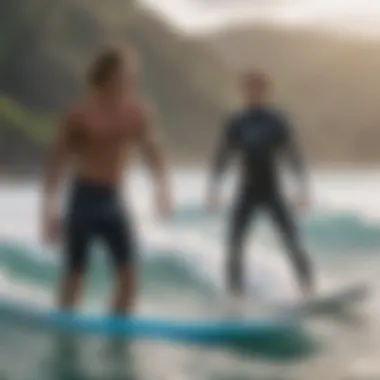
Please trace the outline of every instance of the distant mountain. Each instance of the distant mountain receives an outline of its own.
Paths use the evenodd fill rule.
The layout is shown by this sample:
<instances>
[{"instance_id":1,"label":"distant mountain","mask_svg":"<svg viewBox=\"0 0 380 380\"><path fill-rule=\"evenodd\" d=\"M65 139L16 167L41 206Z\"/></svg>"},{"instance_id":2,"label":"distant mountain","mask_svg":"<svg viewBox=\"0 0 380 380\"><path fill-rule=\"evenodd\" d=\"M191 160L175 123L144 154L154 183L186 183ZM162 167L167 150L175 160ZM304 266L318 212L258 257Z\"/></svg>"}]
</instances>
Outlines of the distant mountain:
<instances>
[{"instance_id":1,"label":"distant mountain","mask_svg":"<svg viewBox=\"0 0 380 380\"><path fill-rule=\"evenodd\" d=\"M212 130L219 123L226 95L224 83L219 81L223 74L223 67L201 43L180 38L159 21L137 12L123 0L111 0L105 10L101 1L84 1L79 4L73 0L53 4L46 0L4 0L6 5L0 17L0 29L5 37L0 42L0 94L3 100L0 106L0 124L2 131L2 139L13 153L13 158L8 155L2 157L1 167L20 161L20 165L34 163L36 156L25 162L25 154L19 155L17 148L18 140L24 147L28 140L33 146L41 146L41 151L45 151L44 145L52 135L56 126L53 117L44 117L45 113L58 115L83 92L83 75L89 62L99 47L108 42L117 40L134 43L143 57L143 91L158 104L159 120L166 144L175 160L191 160L200 152L205 153L212 142L208 134L204 136L199 134L206 129ZM34 118L44 119L43 123L33 123ZM34 117L23 117L29 112L28 108Z\"/></svg>"},{"instance_id":2,"label":"distant mountain","mask_svg":"<svg viewBox=\"0 0 380 380\"><path fill-rule=\"evenodd\" d=\"M224 115L239 102L236 90L236 76L241 68L253 65L267 70L275 85L274 99L288 111L306 145L310 158L316 161L375 161L380 158L378 143L380 136L380 108L377 103L380 98L380 57L379 42L327 35L312 29L287 29L276 26L258 25L246 28L230 28L216 34L188 37L178 35L154 15L136 11L132 4L124 0L83 0L79 2L72 0L53 2L49 0L2 0L0 18L0 141L0 168L7 166L41 166L46 150L46 144L54 133L57 116L83 92L83 75L89 62L97 50L107 41L119 40L134 43L141 54L143 67L143 92L157 104L161 132L173 162L204 162L210 155Z\"/></svg>"},{"instance_id":3,"label":"distant mountain","mask_svg":"<svg viewBox=\"0 0 380 380\"><path fill-rule=\"evenodd\" d=\"M169 149L175 157L189 161L197 160L208 157L208 151L214 147L213 141L225 110L230 102L228 88L229 82L223 79L229 73L208 47L200 41L196 41L178 36L157 20L147 15L139 15L129 27L127 33L128 38L138 47L143 60L144 74L144 87L151 98L157 103L160 115L160 123Z\"/></svg>"}]
</instances>

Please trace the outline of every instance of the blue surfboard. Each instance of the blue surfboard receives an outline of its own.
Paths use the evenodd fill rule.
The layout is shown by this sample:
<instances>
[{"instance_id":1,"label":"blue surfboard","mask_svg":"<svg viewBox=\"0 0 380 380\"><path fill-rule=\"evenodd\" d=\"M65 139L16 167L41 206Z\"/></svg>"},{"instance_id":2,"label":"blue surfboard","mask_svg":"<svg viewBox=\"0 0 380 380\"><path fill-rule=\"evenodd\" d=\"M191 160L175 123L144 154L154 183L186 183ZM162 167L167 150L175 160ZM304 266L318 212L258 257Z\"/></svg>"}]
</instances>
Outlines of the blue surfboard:
<instances>
[{"instance_id":1,"label":"blue surfboard","mask_svg":"<svg viewBox=\"0 0 380 380\"><path fill-rule=\"evenodd\" d=\"M6 318L14 323L26 324L32 326L68 332L122 337L128 339L157 339L183 342L204 343L212 343L236 341L248 341L252 344L265 342L291 339L300 332L301 328L295 321L276 319L263 319L218 321L187 321L141 317L119 318L113 318L103 315L94 315L87 313L67 314L47 309L32 308L18 301L0 300L0 318Z\"/></svg>"}]
</instances>

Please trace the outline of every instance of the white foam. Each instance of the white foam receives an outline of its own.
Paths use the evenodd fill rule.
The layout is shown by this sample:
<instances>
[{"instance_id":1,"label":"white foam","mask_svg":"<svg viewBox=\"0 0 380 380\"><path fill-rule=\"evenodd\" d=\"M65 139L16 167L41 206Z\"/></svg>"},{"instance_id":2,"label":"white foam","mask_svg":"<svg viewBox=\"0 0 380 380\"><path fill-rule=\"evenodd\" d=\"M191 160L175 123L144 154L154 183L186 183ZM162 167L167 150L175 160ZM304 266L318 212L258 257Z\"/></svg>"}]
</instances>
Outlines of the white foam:
<instances>
[{"instance_id":1,"label":"white foam","mask_svg":"<svg viewBox=\"0 0 380 380\"><path fill-rule=\"evenodd\" d=\"M130 203L134 208L134 213L137 223L140 237L144 247L150 252L158 251L157 247L168 248L167 251L185 260L198 270L202 277L211 282L220 292L224 292L224 280L226 251L224 231L209 232L208 228L196 225L183 228L176 228L157 222L151 209L151 188L146 186L147 177L137 172L132 175L125 191L129 190ZM380 219L380 203L378 199L380 174L372 171L367 173L363 171L359 173L319 171L313 176L317 198L316 208L325 207L354 212ZM269 243L262 240L256 230L254 240L248 241L245 269L249 287L255 289L254 297L273 298L280 297L291 298L295 297L296 291L292 272L286 256L279 249L277 242ZM0 206L9 211L0 214L0 240L15 240L28 246L33 242L31 253L34 257L44 260L58 261L53 255L42 250L38 240L38 229L36 228L38 217L36 205L38 188L32 183L31 187L16 191L0 183ZM203 202L205 175L197 170L174 172L174 179L176 199L179 204ZM23 293L27 292L25 286L14 291ZM227 189L232 190L231 180L227 180ZM323 280L328 281L328 275Z\"/></svg>"},{"instance_id":2,"label":"white foam","mask_svg":"<svg viewBox=\"0 0 380 380\"><path fill-rule=\"evenodd\" d=\"M29 305L32 307L52 307L53 303L53 295L52 293L42 289L34 284L26 281L25 280L21 281L16 279L9 273L0 267L0 298L3 298Z\"/></svg>"}]
</instances>

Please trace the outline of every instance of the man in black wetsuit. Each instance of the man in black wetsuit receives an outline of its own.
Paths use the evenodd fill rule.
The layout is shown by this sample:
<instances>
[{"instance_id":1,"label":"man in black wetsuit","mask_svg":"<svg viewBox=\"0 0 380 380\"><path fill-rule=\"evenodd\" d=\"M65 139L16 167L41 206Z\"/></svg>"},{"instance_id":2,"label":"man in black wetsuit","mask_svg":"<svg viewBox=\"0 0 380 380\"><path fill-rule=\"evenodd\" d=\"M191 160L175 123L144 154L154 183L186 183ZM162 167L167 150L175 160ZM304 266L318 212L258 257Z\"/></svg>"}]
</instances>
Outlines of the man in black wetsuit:
<instances>
[{"instance_id":1,"label":"man in black wetsuit","mask_svg":"<svg viewBox=\"0 0 380 380\"><path fill-rule=\"evenodd\" d=\"M308 198L308 193L306 187L305 169L296 145L293 134L284 116L278 111L266 105L266 101L269 84L268 78L262 73L252 71L244 74L241 79L241 88L246 104L243 110L234 114L228 121L213 164L211 186L208 200L210 209L215 209L218 204L218 183L229 159L235 154L239 156L241 169L239 186L229 229L227 271L227 284L229 292L238 296L244 293L244 283L242 274L243 264L243 245L249 223L259 209L269 212L282 235L292 263L295 269L302 292L305 297L310 296L313 286L311 267L308 256L301 246L296 225L285 201L278 174L278 159L283 153L291 164L299 180L300 190L298 202L298 206L306 206Z\"/></svg>"}]
</instances>

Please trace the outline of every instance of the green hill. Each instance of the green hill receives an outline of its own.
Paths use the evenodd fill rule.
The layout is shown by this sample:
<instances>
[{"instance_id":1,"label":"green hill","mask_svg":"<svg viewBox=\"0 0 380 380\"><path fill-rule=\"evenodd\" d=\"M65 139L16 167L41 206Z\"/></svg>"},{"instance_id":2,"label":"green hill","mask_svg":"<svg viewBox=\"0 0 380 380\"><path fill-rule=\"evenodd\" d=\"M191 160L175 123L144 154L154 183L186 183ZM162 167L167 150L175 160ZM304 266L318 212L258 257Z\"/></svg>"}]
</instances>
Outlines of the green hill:
<instances>
[{"instance_id":1,"label":"green hill","mask_svg":"<svg viewBox=\"0 0 380 380\"><path fill-rule=\"evenodd\" d=\"M117 0L107 1L107 7L103 1L61 1L53 3L47 0L2 0L6 6L0 16L0 30L3 37L0 41L0 87L3 93L0 103L0 118L3 140L8 133L13 136L15 131L24 145L29 140L33 146L38 145L45 151L44 146L53 133L57 116L83 92L83 75L89 61L97 50L108 41L119 41L132 42L138 49L143 59L143 91L157 103L160 114L159 121L167 147L176 160L187 160L193 158L195 149L206 154L211 138L199 138L199 128L212 128L219 122L226 94L219 79L224 68L218 63L218 70L213 69L213 56L201 43L179 37L154 18L136 11L129 2ZM17 161L17 157L5 158L3 166ZM19 157L21 166L25 159L24 155ZM12 136L12 146L18 141Z\"/></svg>"},{"instance_id":2,"label":"green hill","mask_svg":"<svg viewBox=\"0 0 380 380\"><path fill-rule=\"evenodd\" d=\"M380 156L378 146L380 113L378 105L380 82L378 68L380 63L379 42L337 36L310 29L293 29L264 25L230 29L214 34L191 37L178 35L156 17L136 10L132 3L125 0L56 0L1 0L0 29L0 166L40 167L45 156L47 144L54 132L57 118L84 90L83 75L89 62L99 47L110 41L132 42L138 49L143 63L142 91L156 102L159 113L159 124L172 159L176 162L203 161L208 158L223 115L230 107L238 102L235 89L235 76L240 69L252 64L266 69L276 83L275 99L289 111L306 144L311 158L317 161L375 162Z\"/></svg>"}]
</instances>

